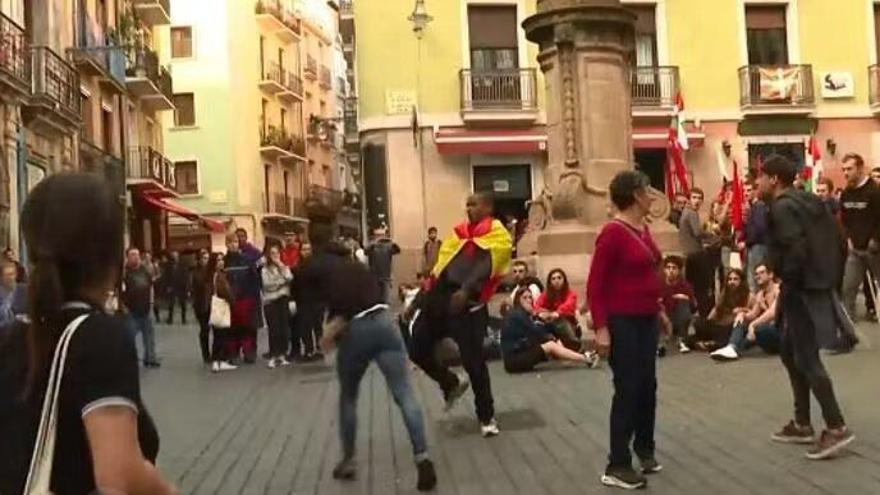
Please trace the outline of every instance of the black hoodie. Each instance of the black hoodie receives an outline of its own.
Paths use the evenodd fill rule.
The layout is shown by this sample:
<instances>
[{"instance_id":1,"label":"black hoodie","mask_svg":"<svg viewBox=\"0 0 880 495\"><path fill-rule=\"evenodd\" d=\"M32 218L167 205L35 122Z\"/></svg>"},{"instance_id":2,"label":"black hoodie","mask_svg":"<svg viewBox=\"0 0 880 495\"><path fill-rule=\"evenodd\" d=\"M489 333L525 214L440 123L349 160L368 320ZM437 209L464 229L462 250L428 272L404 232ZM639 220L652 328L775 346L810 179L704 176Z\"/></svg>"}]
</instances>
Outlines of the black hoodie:
<instances>
[{"instance_id":1,"label":"black hoodie","mask_svg":"<svg viewBox=\"0 0 880 495\"><path fill-rule=\"evenodd\" d=\"M769 235L770 241L770 263L776 274L786 286L812 290L829 290L836 287L840 278L842 252L839 231L832 215L817 196L797 189L788 189L772 202L770 210Z\"/></svg>"},{"instance_id":2,"label":"black hoodie","mask_svg":"<svg viewBox=\"0 0 880 495\"><path fill-rule=\"evenodd\" d=\"M862 185L855 187L846 187L841 196L841 217L848 236L852 241L854 247L859 250L863 250L867 248L870 239L880 240L880 191L869 177Z\"/></svg>"}]
</instances>

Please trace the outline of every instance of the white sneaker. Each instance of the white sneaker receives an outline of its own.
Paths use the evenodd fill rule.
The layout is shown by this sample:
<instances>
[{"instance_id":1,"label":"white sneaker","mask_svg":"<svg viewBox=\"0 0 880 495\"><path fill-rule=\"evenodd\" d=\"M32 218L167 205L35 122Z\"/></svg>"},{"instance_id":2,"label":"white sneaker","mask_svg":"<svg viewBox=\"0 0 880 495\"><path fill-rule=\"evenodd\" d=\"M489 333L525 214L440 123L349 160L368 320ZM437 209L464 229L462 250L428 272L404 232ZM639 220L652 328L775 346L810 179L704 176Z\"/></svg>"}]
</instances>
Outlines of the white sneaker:
<instances>
[{"instance_id":1,"label":"white sneaker","mask_svg":"<svg viewBox=\"0 0 880 495\"><path fill-rule=\"evenodd\" d=\"M494 418L487 423L481 425L481 433L484 438L493 437L499 435L500 431L497 423Z\"/></svg>"},{"instance_id":2,"label":"white sneaker","mask_svg":"<svg viewBox=\"0 0 880 495\"><path fill-rule=\"evenodd\" d=\"M230 371L237 370L239 366L237 366L225 361L219 361L218 371Z\"/></svg>"},{"instance_id":3,"label":"white sneaker","mask_svg":"<svg viewBox=\"0 0 880 495\"><path fill-rule=\"evenodd\" d=\"M277 364L281 366L289 366L291 363L283 356L278 358L277 359Z\"/></svg>"},{"instance_id":4,"label":"white sneaker","mask_svg":"<svg viewBox=\"0 0 880 495\"><path fill-rule=\"evenodd\" d=\"M211 371L214 373L216 373L220 371L220 362L218 361L214 361L211 366Z\"/></svg>"},{"instance_id":5,"label":"white sneaker","mask_svg":"<svg viewBox=\"0 0 880 495\"><path fill-rule=\"evenodd\" d=\"M732 345L728 345L711 353L710 356L713 360L720 361L732 361L737 360L739 356L735 349Z\"/></svg>"},{"instance_id":6,"label":"white sneaker","mask_svg":"<svg viewBox=\"0 0 880 495\"><path fill-rule=\"evenodd\" d=\"M275 369L278 365L279 364L276 358L272 358L267 361L266 367L270 369Z\"/></svg>"},{"instance_id":7,"label":"white sneaker","mask_svg":"<svg viewBox=\"0 0 880 495\"><path fill-rule=\"evenodd\" d=\"M683 342L685 341L680 341L679 344L679 351L681 354L685 354L691 352L691 349Z\"/></svg>"},{"instance_id":8,"label":"white sneaker","mask_svg":"<svg viewBox=\"0 0 880 495\"><path fill-rule=\"evenodd\" d=\"M588 351L584 353L586 360L585 362L590 369L594 369L599 366L600 362L600 358L598 354L594 351Z\"/></svg>"}]
</instances>

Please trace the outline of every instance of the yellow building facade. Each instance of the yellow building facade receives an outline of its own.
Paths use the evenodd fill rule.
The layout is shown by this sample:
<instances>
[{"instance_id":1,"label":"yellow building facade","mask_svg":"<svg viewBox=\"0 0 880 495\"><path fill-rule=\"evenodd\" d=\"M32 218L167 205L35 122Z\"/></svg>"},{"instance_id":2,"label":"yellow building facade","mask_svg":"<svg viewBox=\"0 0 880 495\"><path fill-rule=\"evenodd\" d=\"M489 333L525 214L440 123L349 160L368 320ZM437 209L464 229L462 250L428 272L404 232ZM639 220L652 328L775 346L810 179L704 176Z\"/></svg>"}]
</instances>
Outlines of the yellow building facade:
<instances>
[{"instance_id":1,"label":"yellow building facade","mask_svg":"<svg viewBox=\"0 0 880 495\"><path fill-rule=\"evenodd\" d=\"M839 158L847 152L861 153L871 164L880 163L880 101L877 65L878 3L872 0L622 0L637 16L637 35L632 74L634 163L650 176L655 187L663 190L667 137L677 95L683 97L690 147L685 156L691 182L714 196L734 165L753 168L758 158L780 152L804 164L806 141L812 137L819 142L826 173L840 185ZM352 2L358 34L357 57L360 123L368 223L372 226L387 224L405 252L397 269L408 278L419 267L420 248L430 225L445 231L462 218L464 198L475 189L492 189L500 200L500 217L528 220L525 202L540 194L547 162L543 83L536 61L537 48L526 40L521 21L536 11L535 0L427 0L424 5L431 19L423 29L415 29L411 18L416 0L360 1Z\"/></svg>"}]
</instances>

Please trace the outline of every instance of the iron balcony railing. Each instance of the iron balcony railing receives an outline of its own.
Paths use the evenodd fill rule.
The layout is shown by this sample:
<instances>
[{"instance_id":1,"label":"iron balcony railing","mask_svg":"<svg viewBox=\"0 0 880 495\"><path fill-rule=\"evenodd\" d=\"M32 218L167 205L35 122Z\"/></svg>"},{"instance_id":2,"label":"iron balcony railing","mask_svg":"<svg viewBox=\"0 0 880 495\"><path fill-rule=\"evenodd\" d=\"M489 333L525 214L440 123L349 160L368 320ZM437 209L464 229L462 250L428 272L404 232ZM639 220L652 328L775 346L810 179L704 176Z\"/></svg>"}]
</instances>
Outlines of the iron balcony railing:
<instances>
[{"instance_id":1,"label":"iron balcony railing","mask_svg":"<svg viewBox=\"0 0 880 495\"><path fill-rule=\"evenodd\" d=\"M54 108L57 104L58 110L77 120L80 118L81 105L79 76L76 70L59 55L47 47L32 47L33 97L35 102L40 104L43 100Z\"/></svg>"},{"instance_id":2,"label":"iron balcony railing","mask_svg":"<svg viewBox=\"0 0 880 495\"><path fill-rule=\"evenodd\" d=\"M260 124L260 147L275 147L297 155L301 157L305 156L305 141L303 137L299 135L289 133L285 130L272 125L267 126Z\"/></svg>"},{"instance_id":3,"label":"iron balcony railing","mask_svg":"<svg viewBox=\"0 0 880 495\"><path fill-rule=\"evenodd\" d=\"M28 88L31 83L31 76L30 53L25 30L6 15L0 14L0 70L12 79L20 89Z\"/></svg>"},{"instance_id":4,"label":"iron balcony railing","mask_svg":"<svg viewBox=\"0 0 880 495\"><path fill-rule=\"evenodd\" d=\"M133 3L137 5L153 5L158 4L163 8L166 13L170 14L171 10L171 0L133 0L132 4Z\"/></svg>"},{"instance_id":5,"label":"iron balcony railing","mask_svg":"<svg viewBox=\"0 0 880 495\"><path fill-rule=\"evenodd\" d=\"M461 102L462 110L468 111L479 110L537 110L537 87L536 70L532 68L523 69L495 70L489 71L462 69L460 73L461 95Z\"/></svg>"},{"instance_id":6,"label":"iron balcony railing","mask_svg":"<svg viewBox=\"0 0 880 495\"><path fill-rule=\"evenodd\" d=\"M101 72L109 79L113 80L118 87L124 88L126 72L126 59L124 51L121 47L113 45L108 36L94 24L88 15L82 14L78 26L77 46L69 49L73 61L78 64L92 64L100 68Z\"/></svg>"},{"instance_id":7,"label":"iron balcony railing","mask_svg":"<svg viewBox=\"0 0 880 495\"><path fill-rule=\"evenodd\" d=\"M258 16L266 14L271 15L289 29L298 35L301 34L301 23L299 18L291 11L282 5L281 0L258 0L255 5L255 12Z\"/></svg>"},{"instance_id":8,"label":"iron balcony railing","mask_svg":"<svg viewBox=\"0 0 880 495\"><path fill-rule=\"evenodd\" d=\"M353 0L340 0L340 15L353 15L354 11L353 4Z\"/></svg>"},{"instance_id":9,"label":"iron balcony railing","mask_svg":"<svg viewBox=\"0 0 880 495\"><path fill-rule=\"evenodd\" d=\"M880 108L880 65L876 65L869 66L869 98L870 104L874 109Z\"/></svg>"},{"instance_id":10,"label":"iron balcony railing","mask_svg":"<svg viewBox=\"0 0 880 495\"><path fill-rule=\"evenodd\" d=\"M268 61L263 63L263 81L275 81L279 86L284 86L284 79L285 73L278 62Z\"/></svg>"},{"instance_id":11,"label":"iron balcony railing","mask_svg":"<svg viewBox=\"0 0 880 495\"><path fill-rule=\"evenodd\" d=\"M757 65L750 65L739 68L740 94L740 99L742 108L779 107L798 107L813 106L815 102L812 65L777 65L773 66Z\"/></svg>"},{"instance_id":12,"label":"iron balcony railing","mask_svg":"<svg viewBox=\"0 0 880 495\"><path fill-rule=\"evenodd\" d=\"M173 83L170 71L159 63L159 58L157 53L148 47L144 46L134 50L132 54L127 58L128 62L128 66L126 70L126 76L131 77L147 77L156 87L169 101L173 101Z\"/></svg>"},{"instance_id":13,"label":"iron balcony railing","mask_svg":"<svg viewBox=\"0 0 880 495\"><path fill-rule=\"evenodd\" d=\"M340 210L343 204L343 195L342 191L327 188L313 183L309 188L307 204L310 209L317 210L330 214L335 214Z\"/></svg>"},{"instance_id":14,"label":"iron balcony railing","mask_svg":"<svg viewBox=\"0 0 880 495\"><path fill-rule=\"evenodd\" d=\"M272 212L285 215L292 215L292 198L284 193L273 193L273 202L271 210Z\"/></svg>"},{"instance_id":15,"label":"iron balcony railing","mask_svg":"<svg viewBox=\"0 0 880 495\"><path fill-rule=\"evenodd\" d=\"M127 170L129 179L145 179L152 180L159 184L175 191L176 185L173 162L151 146L139 146L131 149L130 151Z\"/></svg>"},{"instance_id":16,"label":"iron balcony railing","mask_svg":"<svg viewBox=\"0 0 880 495\"><path fill-rule=\"evenodd\" d=\"M358 123L357 98L349 98L345 100L343 119L344 117L344 130L346 138L351 139L357 138L359 132Z\"/></svg>"},{"instance_id":17,"label":"iron balcony railing","mask_svg":"<svg viewBox=\"0 0 880 495\"><path fill-rule=\"evenodd\" d=\"M633 68L631 84L632 94L632 107L657 108L674 107L680 86L679 73L678 67L670 66L646 66Z\"/></svg>"},{"instance_id":18,"label":"iron balcony railing","mask_svg":"<svg viewBox=\"0 0 880 495\"><path fill-rule=\"evenodd\" d=\"M303 95L303 82L302 78L298 75L292 72L288 72L286 79L286 87L292 92L297 95Z\"/></svg>"}]
</instances>

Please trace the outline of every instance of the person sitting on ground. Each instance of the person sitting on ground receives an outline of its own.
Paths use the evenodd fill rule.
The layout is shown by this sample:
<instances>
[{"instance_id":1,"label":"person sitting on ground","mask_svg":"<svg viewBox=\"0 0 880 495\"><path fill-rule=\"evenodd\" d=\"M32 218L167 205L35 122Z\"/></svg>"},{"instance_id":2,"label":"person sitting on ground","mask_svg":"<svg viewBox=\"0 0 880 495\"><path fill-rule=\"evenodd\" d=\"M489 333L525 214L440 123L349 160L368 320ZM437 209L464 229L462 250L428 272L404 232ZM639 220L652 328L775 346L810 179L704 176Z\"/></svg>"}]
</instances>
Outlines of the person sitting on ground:
<instances>
[{"instance_id":1,"label":"person sitting on ground","mask_svg":"<svg viewBox=\"0 0 880 495\"><path fill-rule=\"evenodd\" d=\"M513 287L510 293L510 297L502 302L500 312L503 317L515 304L517 294L520 290L527 289L532 293L534 301L538 299L544 289L543 283L536 277L531 274L527 263L522 260L515 260L512 265L511 271Z\"/></svg>"},{"instance_id":2,"label":"person sitting on ground","mask_svg":"<svg viewBox=\"0 0 880 495\"><path fill-rule=\"evenodd\" d=\"M665 258L663 263L664 269L664 275L661 282L663 312L661 314L661 318L668 329L668 336L679 341L679 351L685 352L685 340L688 335L690 326L697 307L696 300L692 286L682 275L685 260L679 256L672 255ZM665 353L666 345L662 342L657 354L662 357Z\"/></svg>"},{"instance_id":3,"label":"person sitting on ground","mask_svg":"<svg viewBox=\"0 0 880 495\"><path fill-rule=\"evenodd\" d=\"M581 351L582 343L578 335L579 331L576 317L577 305L577 294L570 289L567 276L562 269L552 269L548 276L546 289L534 303L536 316L549 327L550 331L568 348L575 351Z\"/></svg>"},{"instance_id":4,"label":"person sitting on ground","mask_svg":"<svg viewBox=\"0 0 880 495\"><path fill-rule=\"evenodd\" d=\"M577 362L586 364L593 369L598 363L598 356L593 352L582 353L571 350L558 341L545 325L541 325L533 319L534 306L532 293L528 291L519 291L516 305L507 314L502 325L501 338L501 344L502 356L505 369L508 373L513 373L529 371L539 364L550 360L557 360Z\"/></svg>"},{"instance_id":5,"label":"person sitting on ground","mask_svg":"<svg viewBox=\"0 0 880 495\"><path fill-rule=\"evenodd\" d=\"M769 354L778 354L780 343L780 333L776 326L776 305L779 292L779 284L775 280L775 276L766 263L759 263L755 269L755 279L759 289L752 299L748 312L738 314L735 319L734 326L728 345L714 352L710 355L713 359L721 361L736 361L742 353L756 345Z\"/></svg>"},{"instance_id":6,"label":"person sitting on ground","mask_svg":"<svg viewBox=\"0 0 880 495\"><path fill-rule=\"evenodd\" d=\"M743 270L739 269L733 269L727 274L725 287L716 305L705 320L699 319L694 324L695 334L687 337L685 344L682 348L682 352L688 352L693 348L705 351L712 351L726 344L729 340L733 327L734 322L738 314L746 312L749 305L750 295Z\"/></svg>"}]
</instances>

